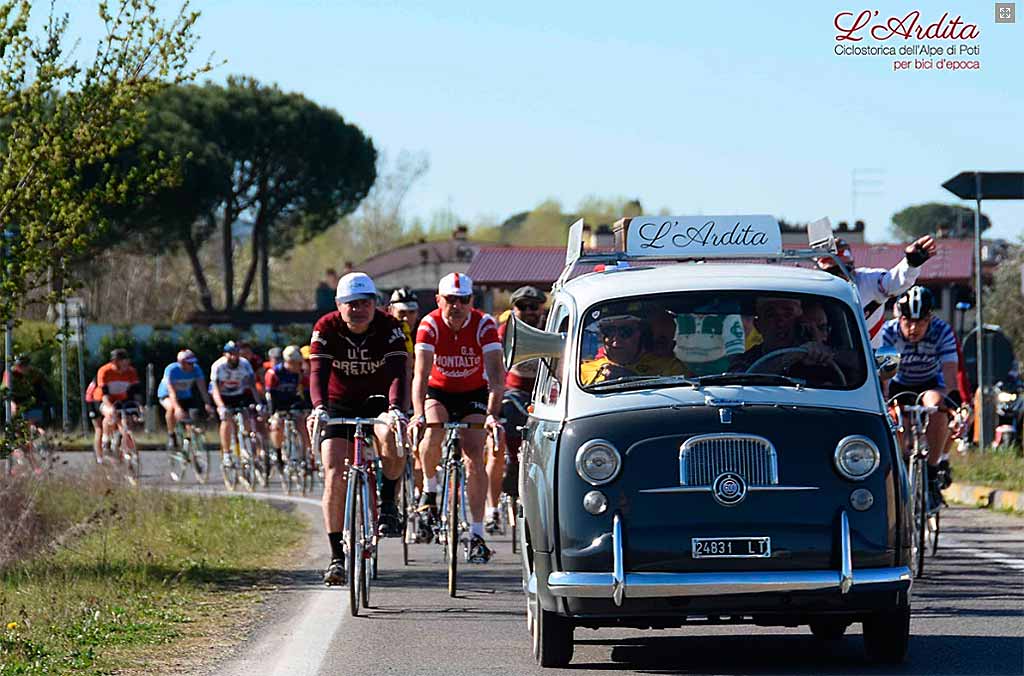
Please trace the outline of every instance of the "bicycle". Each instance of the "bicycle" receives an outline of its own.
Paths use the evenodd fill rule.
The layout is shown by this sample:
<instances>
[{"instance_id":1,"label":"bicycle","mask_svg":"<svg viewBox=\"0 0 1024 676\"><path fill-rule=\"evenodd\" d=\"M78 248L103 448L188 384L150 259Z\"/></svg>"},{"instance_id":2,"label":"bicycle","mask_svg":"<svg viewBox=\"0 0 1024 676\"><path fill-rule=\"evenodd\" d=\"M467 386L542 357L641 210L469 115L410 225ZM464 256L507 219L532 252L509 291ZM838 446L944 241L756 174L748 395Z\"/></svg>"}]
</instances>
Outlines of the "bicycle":
<instances>
[{"instance_id":1,"label":"bicycle","mask_svg":"<svg viewBox=\"0 0 1024 676\"><path fill-rule=\"evenodd\" d=\"M898 400L908 392L889 399L888 405L895 410L898 430L902 434L907 431L903 418L904 413L909 414L910 438L903 440L905 454L909 463L908 471L912 511L912 555L911 568L915 579L923 576L926 554L930 550L933 557L937 552L941 527L941 501L934 504L929 488L927 461L929 450L926 434L929 416L941 409L935 406L924 406L919 403L923 395L917 395L913 405L899 405ZM958 421L963 412L946 396L946 402L954 404L951 409ZM940 485L945 477L939 476ZM940 475L947 471L940 469Z\"/></svg>"},{"instance_id":2,"label":"bicycle","mask_svg":"<svg viewBox=\"0 0 1024 676\"><path fill-rule=\"evenodd\" d=\"M378 540L376 491L371 495L371 489L376 487L376 474L373 462L374 452L366 452L367 434L364 428L378 424L391 425L391 421L386 419L353 417L342 417L332 418L324 412L315 421L311 437L313 448L319 449L324 429L331 425L353 425L353 462L349 463L343 529L343 539L346 556L346 568L350 613L353 617L358 616L360 608L369 608L371 580L377 578ZM400 430L395 430L400 449L404 450Z\"/></svg>"},{"instance_id":3,"label":"bicycle","mask_svg":"<svg viewBox=\"0 0 1024 676\"><path fill-rule=\"evenodd\" d=\"M484 429L484 423L448 422L425 423L426 428L444 429L446 434L443 444L443 452L441 466L443 478L440 506L440 523L437 529L437 538L443 549L448 569L448 592L453 599L457 592L457 576L459 548L461 544L465 560L469 562L469 539L465 536L469 533L468 495L465 489L466 479L466 470L462 455L460 431L470 429ZM492 443L499 443L495 435Z\"/></svg>"},{"instance_id":4,"label":"bicycle","mask_svg":"<svg viewBox=\"0 0 1024 676\"><path fill-rule=\"evenodd\" d=\"M235 491L240 480L250 492L254 490L256 482L256 465L254 433L246 425L249 407L227 408L225 412L233 417L234 427L229 452L222 457L222 477L226 488L230 491Z\"/></svg>"},{"instance_id":5,"label":"bicycle","mask_svg":"<svg viewBox=\"0 0 1024 676\"><path fill-rule=\"evenodd\" d=\"M281 473L283 487L288 495L298 488L305 495L312 486L312 478L313 474L309 467L308 454L296 421L296 415L301 417L301 413L296 409L276 412L279 424L283 425L283 441L281 450L283 465ZM309 484L307 489L307 476L309 480Z\"/></svg>"},{"instance_id":6,"label":"bicycle","mask_svg":"<svg viewBox=\"0 0 1024 676\"><path fill-rule=\"evenodd\" d=\"M187 418L177 423L176 428L177 438L181 440L181 448L169 452L170 477L173 481L178 482L183 479L189 467L192 467L197 483L206 485L210 465L209 460L209 451L206 447L202 428L197 421L198 417L198 410L189 410Z\"/></svg>"},{"instance_id":7,"label":"bicycle","mask_svg":"<svg viewBox=\"0 0 1024 676\"><path fill-rule=\"evenodd\" d=\"M122 465L124 476L132 486L138 485L141 477L141 456L138 450L131 427L141 421L141 410L138 404L133 402L119 407L115 412L118 418L118 424L109 442L109 449L112 456Z\"/></svg>"}]
</instances>

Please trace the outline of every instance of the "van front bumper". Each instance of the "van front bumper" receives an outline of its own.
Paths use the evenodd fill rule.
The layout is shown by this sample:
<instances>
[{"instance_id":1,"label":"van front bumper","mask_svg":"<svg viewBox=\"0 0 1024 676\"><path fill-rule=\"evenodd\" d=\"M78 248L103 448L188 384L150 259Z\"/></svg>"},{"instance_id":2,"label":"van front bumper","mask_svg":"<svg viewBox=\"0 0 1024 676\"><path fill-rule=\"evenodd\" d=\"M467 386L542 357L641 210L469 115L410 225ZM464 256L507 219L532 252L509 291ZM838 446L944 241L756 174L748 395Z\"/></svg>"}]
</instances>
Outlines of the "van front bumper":
<instances>
[{"instance_id":1,"label":"van front bumper","mask_svg":"<svg viewBox=\"0 0 1024 676\"><path fill-rule=\"evenodd\" d=\"M556 597L589 598L611 598L619 606L628 598L696 597L766 593L815 592L836 591L843 595L852 591L909 591L913 575L908 567L869 568L853 571L849 523L844 511L839 520L840 566L838 570L815 570L709 573L668 573L660 572L626 573L624 567L622 525L618 513L613 520L613 570L609 572L551 572L547 579L548 591Z\"/></svg>"}]
</instances>

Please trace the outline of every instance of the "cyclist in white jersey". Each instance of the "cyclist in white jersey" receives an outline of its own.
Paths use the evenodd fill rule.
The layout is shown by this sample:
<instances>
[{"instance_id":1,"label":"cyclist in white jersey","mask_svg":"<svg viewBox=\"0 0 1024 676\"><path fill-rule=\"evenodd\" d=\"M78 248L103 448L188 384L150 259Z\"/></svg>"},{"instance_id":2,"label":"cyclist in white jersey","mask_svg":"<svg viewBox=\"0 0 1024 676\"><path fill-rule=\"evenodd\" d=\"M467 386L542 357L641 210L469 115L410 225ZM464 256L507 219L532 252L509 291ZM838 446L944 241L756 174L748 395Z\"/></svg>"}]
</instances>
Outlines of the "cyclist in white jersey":
<instances>
[{"instance_id":1,"label":"cyclist in white jersey","mask_svg":"<svg viewBox=\"0 0 1024 676\"><path fill-rule=\"evenodd\" d=\"M885 319L885 306L888 299L899 295L916 283L922 265L937 252L937 246L933 237L925 235L905 247L905 258L889 270L882 268L856 268L850 245L843 239L836 239L837 254L852 275L859 293L872 345L875 349L881 345L881 329ZM824 257L817 260L820 268L837 276L843 276L840 268L832 258Z\"/></svg>"},{"instance_id":2,"label":"cyclist in white jersey","mask_svg":"<svg viewBox=\"0 0 1024 676\"><path fill-rule=\"evenodd\" d=\"M226 409L256 405L260 411L258 394L255 387L255 373L250 363L239 355L239 349L233 340L224 345L222 357L215 361L211 367L210 388L220 419L220 432L221 450L226 462L231 446L231 439L234 433L234 423Z\"/></svg>"}]
</instances>

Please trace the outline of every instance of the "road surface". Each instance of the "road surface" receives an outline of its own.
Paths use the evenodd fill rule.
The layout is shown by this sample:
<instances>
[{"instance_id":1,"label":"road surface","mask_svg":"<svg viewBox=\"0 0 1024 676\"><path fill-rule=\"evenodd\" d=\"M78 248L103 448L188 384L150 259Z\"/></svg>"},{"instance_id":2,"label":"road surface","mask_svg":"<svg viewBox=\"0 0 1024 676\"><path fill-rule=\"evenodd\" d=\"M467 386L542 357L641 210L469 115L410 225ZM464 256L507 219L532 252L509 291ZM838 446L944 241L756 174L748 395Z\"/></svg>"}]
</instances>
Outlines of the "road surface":
<instances>
[{"instance_id":1,"label":"road surface","mask_svg":"<svg viewBox=\"0 0 1024 676\"><path fill-rule=\"evenodd\" d=\"M380 575L371 589L372 608L356 619L348 616L347 588L324 589L319 578L329 555L317 498L285 497L277 486L253 494L264 499L286 500L309 517L314 527L309 544L283 588L268 601L262 622L227 656L200 673L237 676L281 674L443 674L447 675L508 674L602 674L613 671L641 674L935 674L1024 675L1024 519L970 508L949 508L943 514L943 541L939 554L927 562L927 576L913 585L912 641L905 666L879 668L865 663L859 625L852 626L843 640L831 645L817 643L806 628L700 627L663 631L577 629L576 651L570 669L541 670L531 656L518 563L507 537L490 541L497 554L487 566L460 565L459 580L462 591L455 600L446 595L446 571L439 545L412 545L410 566L402 566L399 541L384 540L380 558ZM152 486L170 486L163 452L144 453L144 484ZM72 468L91 460L91 454L65 454ZM203 491L225 493L218 474Z\"/></svg>"}]
</instances>

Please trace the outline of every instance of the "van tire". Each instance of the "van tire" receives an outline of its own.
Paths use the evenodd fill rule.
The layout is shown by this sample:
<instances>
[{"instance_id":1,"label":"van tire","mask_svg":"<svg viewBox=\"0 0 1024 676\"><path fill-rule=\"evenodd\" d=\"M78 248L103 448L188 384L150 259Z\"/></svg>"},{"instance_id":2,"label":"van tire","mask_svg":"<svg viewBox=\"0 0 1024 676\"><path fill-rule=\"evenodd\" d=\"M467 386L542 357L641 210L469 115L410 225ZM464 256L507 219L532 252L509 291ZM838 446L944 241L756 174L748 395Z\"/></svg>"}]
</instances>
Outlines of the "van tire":
<instances>
[{"instance_id":1,"label":"van tire","mask_svg":"<svg viewBox=\"0 0 1024 676\"><path fill-rule=\"evenodd\" d=\"M910 628L910 608L908 604L901 606L897 609L878 613L870 617L863 622L863 633L866 656L870 662L886 664L898 664L903 662L906 656L909 642Z\"/></svg>"},{"instance_id":2,"label":"van tire","mask_svg":"<svg viewBox=\"0 0 1024 676\"><path fill-rule=\"evenodd\" d=\"M534 620L534 655L541 667L563 667L569 664L572 658L574 650L574 627L570 620L553 612L544 610L538 602L536 616Z\"/></svg>"}]
</instances>

